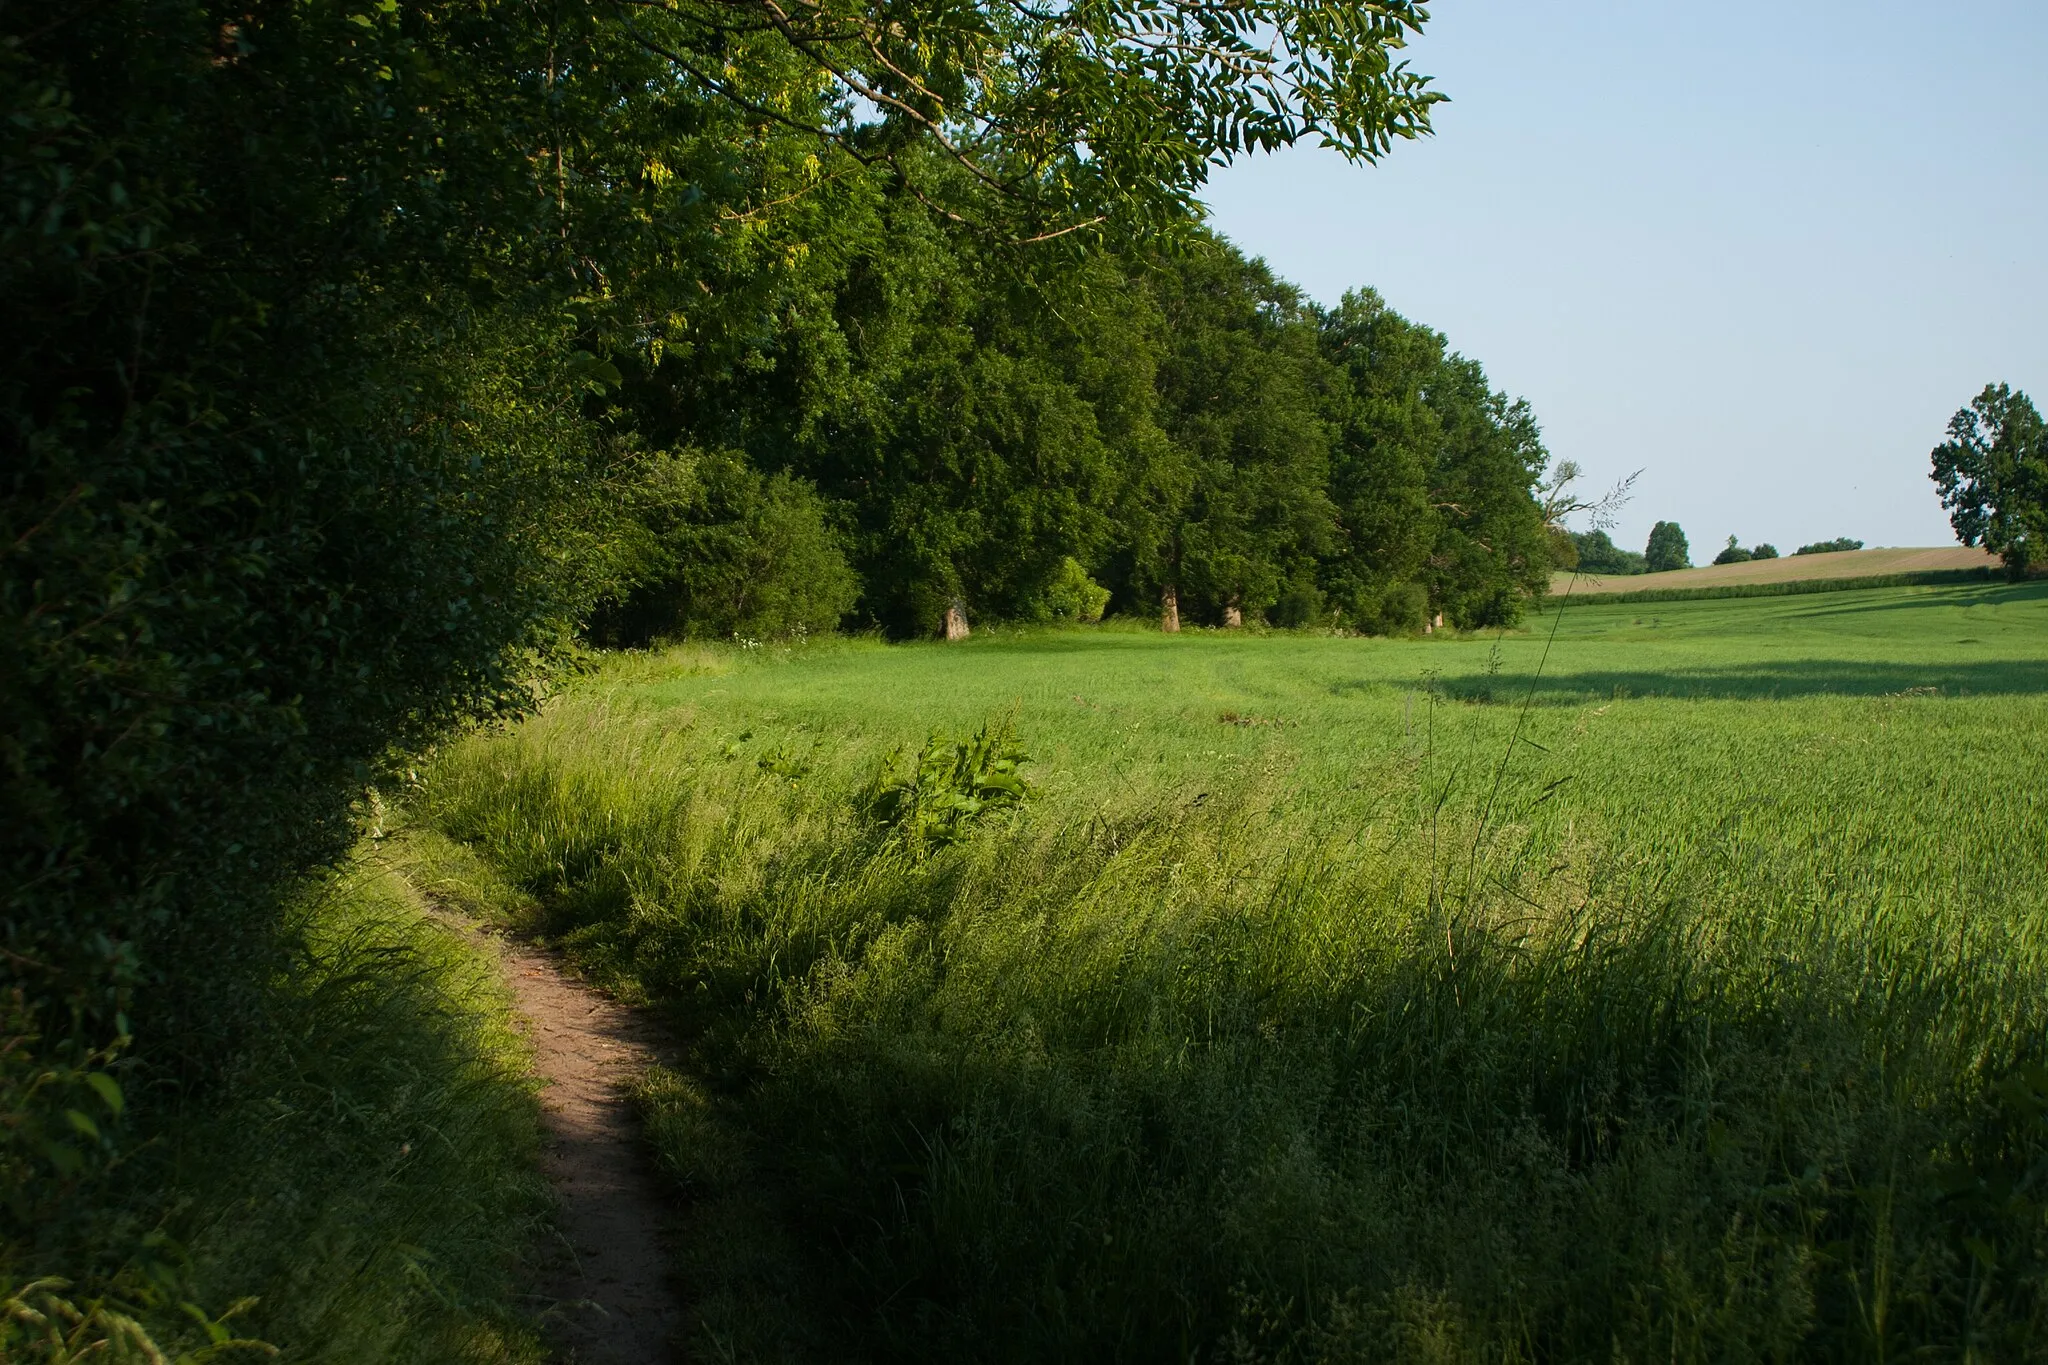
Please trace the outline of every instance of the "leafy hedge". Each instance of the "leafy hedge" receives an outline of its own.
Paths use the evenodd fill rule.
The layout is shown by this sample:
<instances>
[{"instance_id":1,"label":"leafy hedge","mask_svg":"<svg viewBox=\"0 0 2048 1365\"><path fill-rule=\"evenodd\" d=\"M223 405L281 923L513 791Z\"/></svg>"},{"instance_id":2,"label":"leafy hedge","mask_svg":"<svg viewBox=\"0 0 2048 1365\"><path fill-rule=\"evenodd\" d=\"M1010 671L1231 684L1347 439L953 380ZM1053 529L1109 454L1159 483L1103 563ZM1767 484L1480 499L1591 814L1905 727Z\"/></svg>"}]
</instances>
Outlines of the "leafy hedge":
<instances>
[{"instance_id":1,"label":"leafy hedge","mask_svg":"<svg viewBox=\"0 0 2048 1365\"><path fill-rule=\"evenodd\" d=\"M554 297L535 217L550 210L518 145L542 112L519 76L527 34L452 5L423 12L429 32L401 36L392 11L316 2L252 16L183 0L119 0L51 14L8 11L0 51L0 281L11 319L0 338L0 828L0 986L13 1002L0 1072L0 1175L38 1193L1 1216L0 1243L52 1225L107 1144L76 1127L61 1140L30 1118L61 1080L103 1070L107 1045L133 1028L149 1045L150 1068L124 1073L130 1103L204 1085L242 1045L277 948L277 897L292 879L347 847L350 806L387 757L465 718L523 707L534 670L595 592L604 453L576 410L591 377Z\"/></svg>"}]
</instances>

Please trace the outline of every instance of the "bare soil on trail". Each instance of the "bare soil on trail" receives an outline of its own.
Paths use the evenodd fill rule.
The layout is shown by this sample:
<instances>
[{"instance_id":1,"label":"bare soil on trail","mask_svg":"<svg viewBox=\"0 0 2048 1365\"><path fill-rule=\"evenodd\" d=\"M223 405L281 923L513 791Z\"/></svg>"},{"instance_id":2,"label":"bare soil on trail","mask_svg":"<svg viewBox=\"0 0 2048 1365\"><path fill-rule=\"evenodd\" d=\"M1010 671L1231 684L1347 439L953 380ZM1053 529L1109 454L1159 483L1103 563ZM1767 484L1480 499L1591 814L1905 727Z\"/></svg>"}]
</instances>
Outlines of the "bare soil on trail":
<instances>
[{"instance_id":1,"label":"bare soil on trail","mask_svg":"<svg viewBox=\"0 0 2048 1365\"><path fill-rule=\"evenodd\" d=\"M565 1365L653 1365L681 1359L682 1302L670 1278L669 1243L675 1203L651 1164L626 1088L667 1051L660 1031L639 1015L572 977L551 956L518 941L495 936L507 980L533 1043L535 1068L545 1084L541 1097L548 1144L544 1168L558 1199L554 1237L537 1265L532 1289L543 1305L543 1331Z\"/></svg>"}]
</instances>

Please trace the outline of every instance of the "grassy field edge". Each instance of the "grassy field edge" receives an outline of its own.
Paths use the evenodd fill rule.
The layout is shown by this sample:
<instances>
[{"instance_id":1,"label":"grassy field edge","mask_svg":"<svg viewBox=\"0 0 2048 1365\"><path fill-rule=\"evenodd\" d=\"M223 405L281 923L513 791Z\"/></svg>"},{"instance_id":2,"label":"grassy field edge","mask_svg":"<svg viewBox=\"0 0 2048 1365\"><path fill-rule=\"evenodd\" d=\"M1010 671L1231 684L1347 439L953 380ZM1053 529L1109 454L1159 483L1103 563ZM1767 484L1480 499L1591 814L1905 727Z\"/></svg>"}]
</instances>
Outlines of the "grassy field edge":
<instances>
[{"instance_id":1,"label":"grassy field edge","mask_svg":"<svg viewBox=\"0 0 2048 1365\"><path fill-rule=\"evenodd\" d=\"M92 1224L55 1229L43 1248L11 1248L0 1277L0 1361L282 1359L343 1365L538 1365L546 1356L520 1302L520 1267L544 1225L550 1201L538 1173L538 1103L527 1052L491 951L435 917L409 878L426 871L405 840L367 842L348 864L308 888L293 911L294 952L270 992L264 1036L252 1038L228 1086L204 1105L158 1113L137 1131L113 1136L132 1148L106 1176L109 1214Z\"/></svg>"}]
</instances>

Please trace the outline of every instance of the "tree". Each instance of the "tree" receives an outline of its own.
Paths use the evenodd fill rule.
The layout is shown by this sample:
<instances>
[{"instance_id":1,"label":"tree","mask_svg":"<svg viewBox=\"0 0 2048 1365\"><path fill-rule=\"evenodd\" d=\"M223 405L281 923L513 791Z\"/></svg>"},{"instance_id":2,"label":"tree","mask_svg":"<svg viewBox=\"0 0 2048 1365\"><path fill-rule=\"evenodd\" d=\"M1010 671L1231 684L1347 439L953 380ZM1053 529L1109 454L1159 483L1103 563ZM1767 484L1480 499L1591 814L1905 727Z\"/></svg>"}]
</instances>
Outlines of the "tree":
<instances>
[{"instance_id":1,"label":"tree","mask_svg":"<svg viewBox=\"0 0 2048 1365\"><path fill-rule=\"evenodd\" d=\"M1861 540L1844 537L1832 540L1812 543L1800 546L1793 554L1798 555L1833 553L1860 550L1865 543Z\"/></svg>"},{"instance_id":2,"label":"tree","mask_svg":"<svg viewBox=\"0 0 2048 1365\"><path fill-rule=\"evenodd\" d=\"M1772 544L1765 542L1752 547L1749 552L1752 560L1771 560L1781 557L1778 549Z\"/></svg>"},{"instance_id":3,"label":"tree","mask_svg":"<svg viewBox=\"0 0 2048 1365\"><path fill-rule=\"evenodd\" d=\"M1932 476L1958 539L1966 546L1981 546L2000 555L2011 579L2023 578L2048 544L2048 429L2028 396L2003 384L1988 385L1969 406L1958 411L1949 422L1948 439L1932 451Z\"/></svg>"},{"instance_id":4,"label":"tree","mask_svg":"<svg viewBox=\"0 0 2048 1365\"><path fill-rule=\"evenodd\" d=\"M1146 582L1174 589L1179 609L1229 627L1289 601L1277 624L1301 624L1322 610L1314 565L1334 541L1337 514L1328 494L1331 434L1324 410L1327 372L1319 352L1315 317L1296 289L1218 239L1205 239L1147 274L1163 325L1156 389L1158 426L1179 453L1160 472L1184 481L1170 492L1174 506L1154 562L1138 565Z\"/></svg>"},{"instance_id":5,"label":"tree","mask_svg":"<svg viewBox=\"0 0 2048 1365\"><path fill-rule=\"evenodd\" d=\"M1443 439L1442 421L1425 397L1445 360L1445 338L1395 312L1375 290L1350 291L1321 320L1322 353L1338 372L1330 489L1338 514L1339 539L1321 566L1325 593L1351 627L1389 634L1421 627L1428 606L1420 583L1424 562L1435 540L1439 515L1430 496L1430 475Z\"/></svg>"},{"instance_id":6,"label":"tree","mask_svg":"<svg viewBox=\"0 0 2048 1365\"><path fill-rule=\"evenodd\" d=\"M1432 378L1426 397L1444 432L1430 474L1430 499L1437 514L1435 538L1422 571L1433 615L1440 612L1460 630L1507 624L1518 620L1526 601L1547 591L1554 553L1543 508L1535 494L1549 458L1528 402L1492 390L1482 366L1466 357L1451 354Z\"/></svg>"},{"instance_id":7,"label":"tree","mask_svg":"<svg viewBox=\"0 0 2048 1365\"><path fill-rule=\"evenodd\" d=\"M1716 554L1713 564L1719 565L1748 562L1755 558L1753 553L1739 544L1736 536L1729 535L1726 547Z\"/></svg>"},{"instance_id":8,"label":"tree","mask_svg":"<svg viewBox=\"0 0 2048 1365\"><path fill-rule=\"evenodd\" d=\"M1651 573L1691 568L1687 540L1680 526L1676 522L1659 521L1652 527L1645 550L1646 570Z\"/></svg>"},{"instance_id":9,"label":"tree","mask_svg":"<svg viewBox=\"0 0 2048 1365\"><path fill-rule=\"evenodd\" d=\"M1572 533L1572 541L1577 554L1577 566L1581 571L1595 574L1634 575L1646 572L1645 556L1618 548L1605 530L1595 529L1587 532Z\"/></svg>"}]
</instances>

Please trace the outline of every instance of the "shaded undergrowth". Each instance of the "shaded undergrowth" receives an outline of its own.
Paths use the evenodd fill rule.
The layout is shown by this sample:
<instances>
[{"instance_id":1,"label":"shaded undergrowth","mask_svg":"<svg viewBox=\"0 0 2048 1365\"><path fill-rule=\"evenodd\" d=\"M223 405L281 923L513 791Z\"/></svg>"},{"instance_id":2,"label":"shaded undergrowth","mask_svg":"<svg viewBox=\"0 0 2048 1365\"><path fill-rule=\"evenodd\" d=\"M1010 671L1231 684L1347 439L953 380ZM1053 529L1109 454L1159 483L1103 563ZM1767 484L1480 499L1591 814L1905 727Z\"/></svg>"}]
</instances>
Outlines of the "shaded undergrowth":
<instances>
[{"instance_id":1,"label":"shaded undergrowth","mask_svg":"<svg viewBox=\"0 0 2048 1365\"><path fill-rule=\"evenodd\" d=\"M287 929L297 951L264 993L260 1019L217 1088L181 1100L144 1070L115 1066L127 1093L125 1126L102 1125L113 1162L50 1209L34 1244L6 1246L0 1277L0 1360L201 1360L281 1359L310 1362L538 1362L541 1351L521 1316L516 1271L546 1212L546 1192L535 1172L539 1121L524 1051L492 958L426 914L386 847L373 845L343 870L306 891Z\"/></svg>"},{"instance_id":2,"label":"shaded undergrowth","mask_svg":"<svg viewBox=\"0 0 2048 1365\"><path fill-rule=\"evenodd\" d=\"M1386 765L1367 828L1355 807L1282 798L1299 774L1272 762L1199 790L1100 764L944 848L913 847L863 811L887 737L813 747L798 774L706 727L599 687L563 700L538 721L444 755L417 804L427 823L475 852L477 881L614 986L663 1010L694 1043L686 1068L651 1078L642 1095L663 1160L694 1202L697 1240L682 1250L707 1349L729 1358L1129 1360L2010 1358L2038 1349L2048 1268L2048 1041L2037 877L1960 883L1917 825L1841 828L1754 806L1740 829L1671 826L1646 843L1594 804L1553 819L1559 778L1539 764L1499 770L1485 754ZM754 747L796 742L796 721Z\"/></svg>"}]
</instances>

